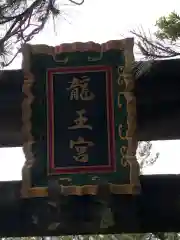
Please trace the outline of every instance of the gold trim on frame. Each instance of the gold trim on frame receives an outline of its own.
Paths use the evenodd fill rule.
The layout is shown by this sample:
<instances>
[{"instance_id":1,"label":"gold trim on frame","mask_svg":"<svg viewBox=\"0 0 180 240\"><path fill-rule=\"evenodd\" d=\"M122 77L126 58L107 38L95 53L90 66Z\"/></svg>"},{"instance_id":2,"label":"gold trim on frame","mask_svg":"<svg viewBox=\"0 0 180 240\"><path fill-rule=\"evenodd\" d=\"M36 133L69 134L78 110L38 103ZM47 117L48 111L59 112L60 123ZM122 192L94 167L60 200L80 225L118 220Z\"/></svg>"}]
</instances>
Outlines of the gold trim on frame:
<instances>
[{"instance_id":1,"label":"gold trim on frame","mask_svg":"<svg viewBox=\"0 0 180 240\"><path fill-rule=\"evenodd\" d=\"M31 131L31 116L32 114L31 105L34 99L34 97L31 91L34 82L34 78L30 71L30 56L31 52L30 45L24 45L22 49L23 57L23 61L22 66L24 73L24 81L23 85L22 90L24 94L24 98L22 104L22 125L23 145L23 149L25 156L26 161L22 169L22 183L21 194L24 198L29 196L29 192L28 191L31 187L31 168L35 160L32 151L32 145L34 140Z\"/></svg>"},{"instance_id":2,"label":"gold trim on frame","mask_svg":"<svg viewBox=\"0 0 180 240\"><path fill-rule=\"evenodd\" d=\"M83 196L84 195L97 195L98 191L98 187L97 185L93 185L75 186L76 185L66 186L60 185L59 192L64 195L66 196L71 195ZM137 185L123 184L125 185L109 184L109 189L112 194L129 194L136 193L137 191ZM46 187L34 187L28 189L28 196L29 198L42 197L48 197L48 188Z\"/></svg>"},{"instance_id":3,"label":"gold trim on frame","mask_svg":"<svg viewBox=\"0 0 180 240\"><path fill-rule=\"evenodd\" d=\"M134 43L132 38L126 38L128 39L110 41L101 45L92 42L84 43L63 44L59 51L62 52L64 46L64 52L86 51L93 51L100 47L100 52L104 52L113 49L119 49L124 51L125 61L125 65L122 72L118 70L118 76L117 83L119 84L120 88L117 98L118 98L118 107L121 108L121 104L119 104L121 93L125 96L127 103L127 110L128 114L127 119L128 129L126 133L126 137L128 141L128 147L125 155L123 159L122 166L127 167L129 164L130 170L130 183L121 185L115 184L109 184L110 192L114 194L136 194L140 192L139 173L139 166L135 156L137 144L136 135L136 102L132 92L134 85L134 81L132 73L132 66L134 61L133 48ZM24 73L24 80L23 87L24 99L22 105L22 119L23 125L22 129L23 137L23 150L25 154L26 160L22 170L22 198L41 197L48 197L48 191L47 187L38 187L32 188L31 179L31 169L35 160L32 151L32 145L34 141L31 129L31 113L32 115L31 105L34 100L34 97L31 90L34 83L34 78L30 68L30 58L32 54L46 54L50 55L54 58L57 47L53 47L45 45L31 45L25 44L22 49L23 55L23 62L22 66ZM97 185L73 186L64 186L60 185L61 193L68 195L86 195L84 194L96 195L98 187ZM125 87L122 93L122 80L120 81L121 74L123 74L123 79ZM68 51L67 50L68 45Z\"/></svg>"},{"instance_id":4,"label":"gold trim on frame","mask_svg":"<svg viewBox=\"0 0 180 240\"><path fill-rule=\"evenodd\" d=\"M130 168L130 186L135 186L137 187L134 193L139 193L140 191L139 170L139 166L138 162L136 158L136 152L138 141L137 143L136 132L136 100L134 95L133 94L134 84L134 80L132 72L132 68L134 60L133 49L134 42L133 39L125 39L124 42L124 49L125 65L123 69L119 65L118 72L118 77L117 82L119 86L118 99L118 106L121 110L122 106L120 102L120 97L122 94L125 98L127 103L127 122L128 128L126 132L126 136L125 137L128 142L128 147L125 155L123 154L123 157L122 164L126 168L128 164ZM122 138L121 133L121 131L119 131L119 136L120 140ZM122 125L121 122L117 129L121 129ZM122 155L123 152L124 153L121 148L120 151ZM123 79L124 83L123 85L122 79ZM122 90L123 86L124 86L123 92Z\"/></svg>"}]
</instances>

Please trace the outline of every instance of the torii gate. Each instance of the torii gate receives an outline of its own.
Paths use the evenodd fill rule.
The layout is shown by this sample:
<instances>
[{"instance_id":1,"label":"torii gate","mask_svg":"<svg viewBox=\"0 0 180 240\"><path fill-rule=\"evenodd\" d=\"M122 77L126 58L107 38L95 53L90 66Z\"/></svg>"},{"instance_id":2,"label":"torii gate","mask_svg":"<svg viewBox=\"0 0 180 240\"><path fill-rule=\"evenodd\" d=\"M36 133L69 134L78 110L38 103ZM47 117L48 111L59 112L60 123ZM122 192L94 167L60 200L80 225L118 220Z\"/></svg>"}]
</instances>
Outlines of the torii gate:
<instances>
[{"instance_id":1,"label":"torii gate","mask_svg":"<svg viewBox=\"0 0 180 240\"><path fill-rule=\"evenodd\" d=\"M179 79L180 75L179 68L180 60L165 60L163 61L154 61L150 71L136 78L135 87L135 93L137 100L137 119L138 127L137 132L138 140L142 141L151 140L163 140L178 139L180 135L179 123L180 119L180 109L179 111L180 97L179 93L180 85ZM141 176L140 180L142 187L142 193L138 196L127 196L121 197L117 196L113 198L115 211L120 214L116 216L115 225L107 229L102 230L102 233L118 233L125 232L129 233L140 232L150 232L179 231L179 223L180 219L179 208L179 185L180 181L179 176L164 175L162 176ZM43 199L32 199L22 200L19 196L19 191L21 182L2 182L0 194L0 210L1 214L0 223L0 235L5 236L20 236L51 235L51 231L45 228L44 219L50 217L46 211L46 206ZM0 86L0 111L1 115L0 122L0 143L1 147L16 147L22 145L21 128L21 111L23 74L21 70L11 70L9 71L3 71L1 75ZM100 232L96 225L92 226L88 226L88 221L78 224L66 222L66 216L61 216L64 220L64 224L60 230L55 232L56 235L71 234L94 234ZM82 203L77 197L72 196L68 199L73 203L71 211L75 215L81 209ZM32 215L34 208L38 208L41 213L42 219L38 219ZM90 201L85 197L81 198L86 207L85 211L89 211ZM154 218L154 212L156 212L156 216Z\"/></svg>"}]
</instances>

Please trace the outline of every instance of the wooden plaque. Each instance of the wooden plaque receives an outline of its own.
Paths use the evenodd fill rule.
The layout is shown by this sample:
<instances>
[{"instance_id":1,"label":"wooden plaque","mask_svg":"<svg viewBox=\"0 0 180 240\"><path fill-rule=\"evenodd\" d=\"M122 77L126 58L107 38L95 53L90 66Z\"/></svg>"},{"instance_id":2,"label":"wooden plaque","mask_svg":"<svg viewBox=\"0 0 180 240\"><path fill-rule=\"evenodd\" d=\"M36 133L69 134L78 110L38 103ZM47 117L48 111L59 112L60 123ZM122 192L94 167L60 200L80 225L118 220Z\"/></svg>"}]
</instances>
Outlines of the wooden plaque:
<instances>
[{"instance_id":1,"label":"wooden plaque","mask_svg":"<svg viewBox=\"0 0 180 240\"><path fill-rule=\"evenodd\" d=\"M112 194L135 194L140 192L139 179L139 167L135 156L137 144L135 136L136 124L136 104L133 92L134 81L131 70L133 62L133 39L125 39L110 41L100 45L92 42L82 43L63 44L57 47L53 47L42 45L24 45L23 50L23 58L24 82L23 88L24 100L22 105L24 150L26 161L22 171L23 177L22 193L24 197L47 196L48 181L52 179L58 181L59 185L67 195L82 195L87 194L96 195L100 184L107 184Z\"/></svg>"}]
</instances>

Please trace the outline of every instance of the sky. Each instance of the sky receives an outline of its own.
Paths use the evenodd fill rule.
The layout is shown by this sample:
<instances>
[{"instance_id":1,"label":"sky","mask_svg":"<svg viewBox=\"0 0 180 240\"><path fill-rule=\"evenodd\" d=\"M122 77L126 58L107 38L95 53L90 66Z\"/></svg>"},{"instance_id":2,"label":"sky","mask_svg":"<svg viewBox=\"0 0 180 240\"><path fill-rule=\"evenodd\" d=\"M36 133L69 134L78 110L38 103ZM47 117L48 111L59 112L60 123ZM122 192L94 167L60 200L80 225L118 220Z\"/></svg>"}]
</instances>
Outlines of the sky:
<instances>
[{"instance_id":1,"label":"sky","mask_svg":"<svg viewBox=\"0 0 180 240\"><path fill-rule=\"evenodd\" d=\"M63 15L56 20L54 25L52 20L50 21L42 32L31 41L32 44L40 44L57 45L64 42L87 41L93 41L101 43L110 40L133 36L129 31L142 27L153 32L155 29L154 25L156 21L160 16L165 15L172 11L176 10L176 12L180 13L180 7L179 0L163 1L165 0L153 0L149 1L141 0L127 0L123 1L119 0L85 0L85 2L82 6L74 7L67 7L66 5L62 5ZM153 142L153 153L159 152L160 155L156 163L152 166L145 169L143 174L176 174L180 173L180 166L179 162L180 156L180 141L176 140L177 141L159 141ZM13 180L21 180L21 170L25 159L21 148L4 148L0 150L0 181ZM21 56L18 56L16 60L8 68L12 69L21 68ZM67 4L68 0L62 1ZM134 56L138 59L138 54Z\"/></svg>"}]
</instances>

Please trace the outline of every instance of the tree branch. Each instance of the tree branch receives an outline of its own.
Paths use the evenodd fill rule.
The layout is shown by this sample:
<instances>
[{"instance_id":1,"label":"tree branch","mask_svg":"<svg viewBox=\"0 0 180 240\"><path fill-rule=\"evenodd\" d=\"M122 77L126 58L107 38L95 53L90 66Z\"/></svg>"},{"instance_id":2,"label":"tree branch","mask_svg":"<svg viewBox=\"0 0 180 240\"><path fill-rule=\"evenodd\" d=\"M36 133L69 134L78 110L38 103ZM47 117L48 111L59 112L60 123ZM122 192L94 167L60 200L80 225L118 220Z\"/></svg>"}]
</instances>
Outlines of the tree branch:
<instances>
[{"instance_id":1,"label":"tree branch","mask_svg":"<svg viewBox=\"0 0 180 240\"><path fill-rule=\"evenodd\" d=\"M180 55L180 53L178 50L177 45L174 45L174 48L168 44L168 42L166 43L162 41L155 40L150 36L152 35L148 36L147 35L144 30L139 30L137 33L134 29L130 32L138 38L137 43L136 43L142 54L148 59L159 59L166 58L175 57Z\"/></svg>"},{"instance_id":2,"label":"tree branch","mask_svg":"<svg viewBox=\"0 0 180 240\"><path fill-rule=\"evenodd\" d=\"M20 51L22 43L28 42L37 34L43 29L48 19L52 14L53 18L62 13L60 11L56 6L56 0L37 0L33 1L31 5L27 7L25 0L10 0L0 4L0 27L2 24L3 28L7 26L8 28L4 35L0 39L0 49L1 67L5 67L12 63L12 62ZM82 5L84 2L84 0L79 1L73 0L66 0L76 5ZM12 56L12 52L9 50L14 47L15 45L18 49L9 62L9 56Z\"/></svg>"}]
</instances>

